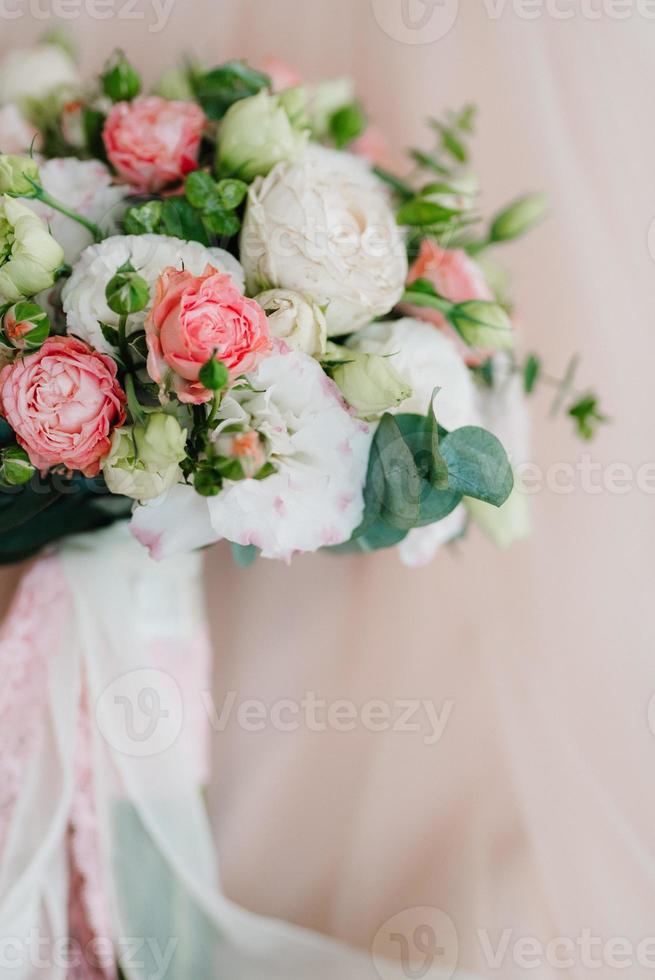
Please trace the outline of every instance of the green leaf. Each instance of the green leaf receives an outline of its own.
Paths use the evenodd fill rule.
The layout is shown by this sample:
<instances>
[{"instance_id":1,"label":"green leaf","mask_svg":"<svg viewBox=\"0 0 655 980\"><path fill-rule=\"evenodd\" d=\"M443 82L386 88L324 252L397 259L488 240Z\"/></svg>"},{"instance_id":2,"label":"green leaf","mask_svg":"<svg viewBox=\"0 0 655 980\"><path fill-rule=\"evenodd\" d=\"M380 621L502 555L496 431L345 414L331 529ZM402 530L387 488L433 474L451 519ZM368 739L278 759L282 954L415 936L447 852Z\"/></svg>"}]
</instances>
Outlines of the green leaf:
<instances>
[{"instance_id":1,"label":"green leaf","mask_svg":"<svg viewBox=\"0 0 655 980\"><path fill-rule=\"evenodd\" d=\"M433 155L425 152L419 149L412 149L409 154L413 161L425 169L430 170L442 176L446 176L449 172L447 168Z\"/></svg>"},{"instance_id":2,"label":"green leaf","mask_svg":"<svg viewBox=\"0 0 655 980\"><path fill-rule=\"evenodd\" d=\"M436 424L438 438L442 439L447 436L447 431L441 427L436 419L430 424L427 417L411 413L402 413L395 416L396 421L405 440L412 453L416 467L421 477L420 508L418 519L414 526L421 527L437 522L450 514L461 501L463 495L449 484L447 488L438 488L429 482L434 469L433 444L433 433L430 425Z\"/></svg>"},{"instance_id":3,"label":"green leaf","mask_svg":"<svg viewBox=\"0 0 655 980\"><path fill-rule=\"evenodd\" d=\"M246 182L232 178L226 178L219 181L216 186L217 190L218 201L221 208L227 211L234 210L240 206L248 192L248 185Z\"/></svg>"},{"instance_id":4,"label":"green leaf","mask_svg":"<svg viewBox=\"0 0 655 980\"><path fill-rule=\"evenodd\" d=\"M171 197L162 202L161 222L163 231L168 235L188 241L197 241L204 245L209 245L209 238L200 215L185 197Z\"/></svg>"},{"instance_id":5,"label":"green leaf","mask_svg":"<svg viewBox=\"0 0 655 980\"><path fill-rule=\"evenodd\" d=\"M329 128L330 135L338 149L342 149L362 134L367 124L366 116L361 106L357 102L340 108L330 117Z\"/></svg>"},{"instance_id":6,"label":"green leaf","mask_svg":"<svg viewBox=\"0 0 655 980\"><path fill-rule=\"evenodd\" d=\"M447 490L449 486L449 474L447 464L440 450L439 441L439 428L434 407L434 400L440 390L436 388L433 393L427 413L426 434L430 442L430 449L431 457L428 476L428 481L433 488L439 490Z\"/></svg>"},{"instance_id":7,"label":"green leaf","mask_svg":"<svg viewBox=\"0 0 655 980\"><path fill-rule=\"evenodd\" d=\"M107 159L103 136L104 125L106 120L106 115L85 105L83 112L82 119L85 141L88 149L92 156L104 161L108 160Z\"/></svg>"},{"instance_id":8,"label":"green leaf","mask_svg":"<svg viewBox=\"0 0 655 980\"><path fill-rule=\"evenodd\" d=\"M216 210L204 214L201 219L205 228L210 235L221 237L232 237L238 233L241 227L240 217L231 211Z\"/></svg>"},{"instance_id":9,"label":"green leaf","mask_svg":"<svg viewBox=\"0 0 655 980\"><path fill-rule=\"evenodd\" d=\"M568 410L568 414L575 422L578 435L585 440L589 440L593 438L596 433L598 426L609 421L607 416L600 412L599 405L599 400L595 394L589 393L573 404Z\"/></svg>"},{"instance_id":10,"label":"green leaf","mask_svg":"<svg viewBox=\"0 0 655 980\"><path fill-rule=\"evenodd\" d=\"M234 543L232 543L231 547L234 561L237 566L241 568L248 568L255 562L259 555L259 549L254 546L245 546Z\"/></svg>"},{"instance_id":11,"label":"green leaf","mask_svg":"<svg viewBox=\"0 0 655 980\"><path fill-rule=\"evenodd\" d=\"M420 515L421 480L412 453L394 416L386 413L382 418L375 435L371 449L365 498L366 502L365 521L369 526L380 516L387 525L400 530L408 530L416 525Z\"/></svg>"},{"instance_id":12,"label":"green leaf","mask_svg":"<svg viewBox=\"0 0 655 980\"><path fill-rule=\"evenodd\" d=\"M392 188L397 194L404 198L410 198L414 196L414 192L410 185L397 176L378 166L372 168L374 174L382 181Z\"/></svg>"},{"instance_id":13,"label":"green leaf","mask_svg":"<svg viewBox=\"0 0 655 980\"><path fill-rule=\"evenodd\" d=\"M262 89L270 86L270 78L239 61L230 61L205 73L192 75L192 84L197 99L209 118L213 120L221 119L233 103L256 94Z\"/></svg>"},{"instance_id":14,"label":"green leaf","mask_svg":"<svg viewBox=\"0 0 655 980\"><path fill-rule=\"evenodd\" d=\"M153 200L140 205L135 206L128 209L123 220L123 227L126 234L137 235L155 233L158 231L161 219L162 209L162 202L159 200Z\"/></svg>"},{"instance_id":15,"label":"green leaf","mask_svg":"<svg viewBox=\"0 0 655 980\"><path fill-rule=\"evenodd\" d=\"M523 368L523 378L524 390L526 394L532 394L541 372L541 362L538 356L534 354L530 354L526 359Z\"/></svg>"},{"instance_id":16,"label":"green leaf","mask_svg":"<svg viewBox=\"0 0 655 980\"><path fill-rule=\"evenodd\" d=\"M196 170L189 174L186 179L184 186L185 194L192 207L202 210L212 198L217 197L217 186L216 182L210 174L201 170Z\"/></svg>"},{"instance_id":17,"label":"green leaf","mask_svg":"<svg viewBox=\"0 0 655 980\"><path fill-rule=\"evenodd\" d=\"M119 333L116 328L102 322L103 321L98 321L100 326L103 337L109 345L115 348L119 348Z\"/></svg>"},{"instance_id":18,"label":"green leaf","mask_svg":"<svg viewBox=\"0 0 655 980\"><path fill-rule=\"evenodd\" d=\"M484 429L474 426L467 426L449 433L441 442L441 452L448 465L450 487L465 495L500 507L509 496L513 487L513 474L511 465L502 444L493 434Z\"/></svg>"}]
</instances>

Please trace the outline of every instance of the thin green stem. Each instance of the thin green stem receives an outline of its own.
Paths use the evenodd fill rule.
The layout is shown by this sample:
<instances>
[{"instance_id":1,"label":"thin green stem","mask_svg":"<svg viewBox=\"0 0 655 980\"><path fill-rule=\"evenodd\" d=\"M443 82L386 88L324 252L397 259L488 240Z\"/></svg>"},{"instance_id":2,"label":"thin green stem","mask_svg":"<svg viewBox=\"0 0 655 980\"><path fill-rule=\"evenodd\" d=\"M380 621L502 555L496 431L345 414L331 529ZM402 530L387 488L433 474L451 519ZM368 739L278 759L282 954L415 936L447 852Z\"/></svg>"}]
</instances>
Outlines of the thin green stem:
<instances>
[{"instance_id":1,"label":"thin green stem","mask_svg":"<svg viewBox=\"0 0 655 980\"><path fill-rule=\"evenodd\" d=\"M127 374L125 377L125 387L129 409L134 423L138 425L144 425L146 421L146 417L142 407L139 402L136 393L133 374Z\"/></svg>"},{"instance_id":2,"label":"thin green stem","mask_svg":"<svg viewBox=\"0 0 655 980\"><path fill-rule=\"evenodd\" d=\"M104 235L100 228L94 223L77 212L62 203L45 191L42 187L35 185L35 192L34 197L38 200L62 214L78 223L87 229L93 237L96 243L102 241Z\"/></svg>"}]
</instances>

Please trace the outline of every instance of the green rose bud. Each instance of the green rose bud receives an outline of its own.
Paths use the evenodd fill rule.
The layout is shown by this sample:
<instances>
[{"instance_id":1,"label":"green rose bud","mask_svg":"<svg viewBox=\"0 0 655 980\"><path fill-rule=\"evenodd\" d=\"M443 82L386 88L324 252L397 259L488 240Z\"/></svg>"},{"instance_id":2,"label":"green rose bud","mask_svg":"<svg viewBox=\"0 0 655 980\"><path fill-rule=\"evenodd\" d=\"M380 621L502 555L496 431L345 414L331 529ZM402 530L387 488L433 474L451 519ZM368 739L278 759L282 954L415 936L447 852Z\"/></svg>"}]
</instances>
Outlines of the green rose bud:
<instances>
[{"instance_id":1,"label":"green rose bud","mask_svg":"<svg viewBox=\"0 0 655 980\"><path fill-rule=\"evenodd\" d=\"M136 97L141 90L141 78L122 52L117 52L107 65L100 81L104 92L113 102L130 101Z\"/></svg>"},{"instance_id":2,"label":"green rose bud","mask_svg":"<svg viewBox=\"0 0 655 980\"><path fill-rule=\"evenodd\" d=\"M277 163L294 161L302 152L308 140L308 131L295 128L279 97L263 90L256 95L233 103L219 126L217 149L217 168L220 175L234 176L249 182L259 175L266 176Z\"/></svg>"},{"instance_id":3,"label":"green rose bud","mask_svg":"<svg viewBox=\"0 0 655 980\"><path fill-rule=\"evenodd\" d=\"M511 321L503 308L495 303L482 300L471 300L453 306L447 314L448 318L468 346L486 350L512 349L514 341Z\"/></svg>"},{"instance_id":4,"label":"green rose bud","mask_svg":"<svg viewBox=\"0 0 655 980\"><path fill-rule=\"evenodd\" d=\"M194 101L194 96L193 89L189 77L189 73L187 70L174 68L169 70L163 74L158 83L155 90L156 94L170 101Z\"/></svg>"},{"instance_id":5,"label":"green rose bud","mask_svg":"<svg viewBox=\"0 0 655 980\"><path fill-rule=\"evenodd\" d=\"M308 104L307 90L302 86L296 86L283 90L278 96L279 102L286 112L293 126L298 129L305 129L309 127Z\"/></svg>"},{"instance_id":6,"label":"green rose bud","mask_svg":"<svg viewBox=\"0 0 655 980\"><path fill-rule=\"evenodd\" d=\"M13 302L49 288L54 284L56 270L64 263L64 251L49 233L44 222L32 211L22 203L6 195L0 198L0 303Z\"/></svg>"},{"instance_id":7,"label":"green rose bud","mask_svg":"<svg viewBox=\"0 0 655 980\"><path fill-rule=\"evenodd\" d=\"M392 365L390 358L374 354L365 354L347 351L348 359L332 368L332 378L340 389L347 403L362 417L376 416L391 408L396 407L412 395L412 390Z\"/></svg>"},{"instance_id":8,"label":"green rose bud","mask_svg":"<svg viewBox=\"0 0 655 980\"><path fill-rule=\"evenodd\" d=\"M352 79L345 77L328 80L306 88L308 104L308 111L312 137L320 141L327 138L330 134L330 123L336 112L354 103L355 93Z\"/></svg>"},{"instance_id":9,"label":"green rose bud","mask_svg":"<svg viewBox=\"0 0 655 980\"><path fill-rule=\"evenodd\" d=\"M159 411L148 416L145 426L135 426L134 431L134 437L139 459L142 464L152 470L163 469L173 464L179 464L186 456L186 442L187 434L175 417Z\"/></svg>"},{"instance_id":10,"label":"green rose bud","mask_svg":"<svg viewBox=\"0 0 655 980\"><path fill-rule=\"evenodd\" d=\"M543 194L538 193L519 198L496 216L492 223L490 237L490 242L502 242L514 239L526 233L539 223L545 215L547 206L547 197Z\"/></svg>"},{"instance_id":11,"label":"green rose bud","mask_svg":"<svg viewBox=\"0 0 655 980\"><path fill-rule=\"evenodd\" d=\"M157 413L149 416L145 426L127 426L114 430L110 452L102 464L102 471L110 492L143 501L155 498L180 481L182 474L179 464L185 455L186 434L175 418L164 413Z\"/></svg>"},{"instance_id":12,"label":"green rose bud","mask_svg":"<svg viewBox=\"0 0 655 980\"><path fill-rule=\"evenodd\" d=\"M122 316L140 312L146 307L150 298L150 290L146 281L136 272L131 263L126 262L117 272L107 285L105 292L107 303L110 309L115 313Z\"/></svg>"},{"instance_id":13,"label":"green rose bud","mask_svg":"<svg viewBox=\"0 0 655 980\"><path fill-rule=\"evenodd\" d=\"M50 320L45 310L37 304L29 301L21 301L8 309L3 318L3 327L5 336L10 345L19 350L26 350L35 349L41 346L50 333Z\"/></svg>"},{"instance_id":14,"label":"green rose bud","mask_svg":"<svg viewBox=\"0 0 655 980\"><path fill-rule=\"evenodd\" d=\"M17 446L4 449L0 452L0 482L6 486L18 486L26 484L35 472L35 468L31 462L25 450Z\"/></svg>"},{"instance_id":15,"label":"green rose bud","mask_svg":"<svg viewBox=\"0 0 655 980\"><path fill-rule=\"evenodd\" d=\"M36 161L30 157L4 154L0 154L0 193L24 197L34 197L36 192L32 182L39 183L39 170Z\"/></svg>"},{"instance_id":16,"label":"green rose bud","mask_svg":"<svg viewBox=\"0 0 655 980\"><path fill-rule=\"evenodd\" d=\"M210 358L201 368L199 374L199 382L206 388L213 391L220 391L227 387L229 380L229 372L224 363L215 358Z\"/></svg>"}]
</instances>

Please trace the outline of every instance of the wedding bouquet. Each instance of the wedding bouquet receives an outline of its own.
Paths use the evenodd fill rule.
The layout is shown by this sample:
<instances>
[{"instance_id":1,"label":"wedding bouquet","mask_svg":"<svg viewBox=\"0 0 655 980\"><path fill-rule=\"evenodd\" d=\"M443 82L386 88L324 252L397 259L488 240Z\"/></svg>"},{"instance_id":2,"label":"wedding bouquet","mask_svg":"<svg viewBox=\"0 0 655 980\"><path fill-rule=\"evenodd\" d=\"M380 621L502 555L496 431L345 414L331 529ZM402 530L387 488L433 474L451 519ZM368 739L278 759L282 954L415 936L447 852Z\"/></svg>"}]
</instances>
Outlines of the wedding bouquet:
<instances>
[{"instance_id":1,"label":"wedding bouquet","mask_svg":"<svg viewBox=\"0 0 655 980\"><path fill-rule=\"evenodd\" d=\"M428 561L441 543L457 538L475 521L502 544L527 533L526 505L512 466L525 451L523 394L545 379L538 357L515 354L516 330L503 279L490 256L493 248L529 230L544 214L542 196L521 197L479 231L476 178L469 172L467 142L474 119L470 108L430 122L437 144L431 152L412 150L413 170L402 178L383 163L387 150L345 80L308 85L279 63L262 72L235 61L207 71L195 64L164 76L155 92L143 95L141 77L120 52L109 61L95 84L83 85L69 56L54 44L10 55L0 67L0 504L0 560L16 560L69 533L129 518L132 534L158 558L228 539L242 564L260 555L282 559L323 548L366 551L395 546L409 565ZM570 370L560 397L585 437L602 418L594 395L572 396Z\"/></svg>"}]
</instances>

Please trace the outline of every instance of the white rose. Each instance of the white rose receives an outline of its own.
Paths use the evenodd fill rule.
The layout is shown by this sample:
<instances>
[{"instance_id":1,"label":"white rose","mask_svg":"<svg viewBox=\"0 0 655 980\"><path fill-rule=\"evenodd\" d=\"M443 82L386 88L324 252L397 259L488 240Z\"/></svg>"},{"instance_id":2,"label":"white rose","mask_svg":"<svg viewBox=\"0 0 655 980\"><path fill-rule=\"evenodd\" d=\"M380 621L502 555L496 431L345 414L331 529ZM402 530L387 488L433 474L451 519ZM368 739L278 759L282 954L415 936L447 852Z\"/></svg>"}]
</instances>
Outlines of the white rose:
<instances>
[{"instance_id":1,"label":"white rose","mask_svg":"<svg viewBox=\"0 0 655 980\"><path fill-rule=\"evenodd\" d=\"M20 154L28 152L39 132L27 121L18 107L12 103L0 107L0 148L4 154Z\"/></svg>"},{"instance_id":2,"label":"white rose","mask_svg":"<svg viewBox=\"0 0 655 980\"><path fill-rule=\"evenodd\" d=\"M307 97L307 110L312 132L315 138L319 140L325 139L329 134L329 126L331 118L338 110L354 102L355 98L355 86L353 80L348 77L340 77L304 87Z\"/></svg>"},{"instance_id":3,"label":"white rose","mask_svg":"<svg viewBox=\"0 0 655 980\"><path fill-rule=\"evenodd\" d=\"M119 267L129 260L151 288L151 299L154 299L154 285L166 266L183 267L196 275L202 274L207 264L230 276L239 289L243 289L243 271L239 263L231 254L220 248L208 248L196 242L189 242L161 235L142 235L138 236L114 236L84 250L62 292L63 309L66 315L68 332L77 335L102 352L111 353L112 349L103 337L99 321L117 327L119 317L109 309L105 296L106 286ZM132 331L143 327L150 305L141 313L130 316L129 325Z\"/></svg>"},{"instance_id":4,"label":"white rose","mask_svg":"<svg viewBox=\"0 0 655 980\"><path fill-rule=\"evenodd\" d=\"M290 346L307 354L318 357L325 353L327 337L327 326L324 313L315 303L295 291L283 289L271 289L254 297L266 313L271 334L284 341Z\"/></svg>"},{"instance_id":5,"label":"white rose","mask_svg":"<svg viewBox=\"0 0 655 980\"><path fill-rule=\"evenodd\" d=\"M429 323L411 318L370 323L347 342L348 346L355 350L373 354L390 355L390 362L412 389L412 395L395 408L394 412L426 414L434 388L440 388L434 402L437 419L445 428L452 430L463 426L480 424L480 415L476 398L476 389L469 370L452 341Z\"/></svg>"},{"instance_id":6,"label":"white rose","mask_svg":"<svg viewBox=\"0 0 655 980\"><path fill-rule=\"evenodd\" d=\"M215 539L224 538L245 546L257 546L265 557L289 560L295 552L310 552L349 540L363 514L363 492L371 439L370 428L354 419L345 409L335 386L327 377L316 360L300 352L275 353L262 360L256 370L248 375L249 388L232 388L222 402L216 438L220 439L221 427L237 423L259 431L266 441L276 472L262 480L227 481L218 496L206 498L195 494L195 505L186 497L183 523L175 508L181 500L179 487L173 488L170 504L167 497L135 510L132 523L133 534L145 544L151 543L157 556L162 557L197 546L199 540L207 541L210 525Z\"/></svg>"},{"instance_id":7,"label":"white rose","mask_svg":"<svg viewBox=\"0 0 655 980\"><path fill-rule=\"evenodd\" d=\"M112 184L112 175L104 164L98 161L68 157L51 159L40 164L39 170L42 187L53 197L95 223L108 235L115 234L118 224L126 208L125 199L130 192L129 186ZM53 236L64 249L66 260L69 264L75 264L83 251L93 240L91 234L82 225L39 201L33 201L31 206L47 223Z\"/></svg>"},{"instance_id":8,"label":"white rose","mask_svg":"<svg viewBox=\"0 0 655 980\"><path fill-rule=\"evenodd\" d=\"M373 319L390 311L401 298L407 273L407 260L403 240L383 186L371 172L365 162L350 154L311 145L296 164L280 164L267 177L256 179L250 190L241 241L241 255L249 290L254 293L274 287L292 289L308 296L326 311L328 336L351 333Z\"/></svg>"},{"instance_id":9,"label":"white rose","mask_svg":"<svg viewBox=\"0 0 655 980\"><path fill-rule=\"evenodd\" d=\"M57 89L76 91L81 85L81 80L74 62L59 46L52 44L43 44L24 49L15 49L7 53L0 63L0 103L19 102L26 100L41 100Z\"/></svg>"}]
</instances>

